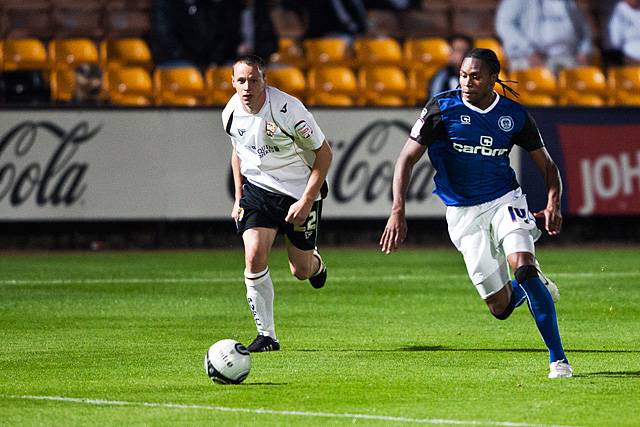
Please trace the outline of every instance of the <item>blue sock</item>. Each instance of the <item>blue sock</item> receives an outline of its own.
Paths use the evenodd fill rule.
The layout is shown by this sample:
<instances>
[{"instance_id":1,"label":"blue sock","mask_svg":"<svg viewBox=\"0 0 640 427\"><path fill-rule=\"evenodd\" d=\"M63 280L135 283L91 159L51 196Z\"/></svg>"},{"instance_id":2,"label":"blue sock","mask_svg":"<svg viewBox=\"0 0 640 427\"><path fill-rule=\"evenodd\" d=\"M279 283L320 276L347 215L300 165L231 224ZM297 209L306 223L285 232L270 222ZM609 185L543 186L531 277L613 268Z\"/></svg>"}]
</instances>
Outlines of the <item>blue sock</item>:
<instances>
[{"instance_id":1,"label":"blue sock","mask_svg":"<svg viewBox=\"0 0 640 427\"><path fill-rule=\"evenodd\" d=\"M550 358L550 362L566 359L559 332L555 308L551 295L538 276L524 281L521 285L525 292L529 302L529 307L544 341L549 350Z\"/></svg>"},{"instance_id":2,"label":"blue sock","mask_svg":"<svg viewBox=\"0 0 640 427\"><path fill-rule=\"evenodd\" d=\"M526 294L524 290L517 281L516 279L512 279L511 283L512 285L513 294L512 298L515 302L515 307L518 307L523 304L526 300Z\"/></svg>"}]
</instances>

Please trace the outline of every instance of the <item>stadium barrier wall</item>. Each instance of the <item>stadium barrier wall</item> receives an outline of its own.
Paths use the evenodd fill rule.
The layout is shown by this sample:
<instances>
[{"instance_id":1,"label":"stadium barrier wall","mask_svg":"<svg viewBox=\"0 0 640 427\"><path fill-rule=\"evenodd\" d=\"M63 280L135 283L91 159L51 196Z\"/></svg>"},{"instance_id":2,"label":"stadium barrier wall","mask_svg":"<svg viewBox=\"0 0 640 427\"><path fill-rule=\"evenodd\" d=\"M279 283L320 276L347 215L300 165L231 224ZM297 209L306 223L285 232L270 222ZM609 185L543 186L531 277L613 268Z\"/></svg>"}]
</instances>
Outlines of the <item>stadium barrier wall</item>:
<instances>
[{"instance_id":1,"label":"stadium barrier wall","mask_svg":"<svg viewBox=\"0 0 640 427\"><path fill-rule=\"evenodd\" d=\"M39 110L3 110L0 116L0 221L21 221L228 220L232 203L229 161L230 141L222 128L219 109L51 109ZM565 183L564 211L577 216L608 215L638 215L640 207L640 109L553 109L532 109L550 151L562 170ZM330 193L322 211L325 219L386 218L391 204L390 187L394 162L420 109L314 109L314 115L334 148L334 163L329 177ZM433 170L426 156L415 168L408 199L408 215L413 218L443 218L444 206L431 194ZM546 201L543 183L523 150L513 150L512 161L534 210L542 207Z\"/></svg>"}]
</instances>

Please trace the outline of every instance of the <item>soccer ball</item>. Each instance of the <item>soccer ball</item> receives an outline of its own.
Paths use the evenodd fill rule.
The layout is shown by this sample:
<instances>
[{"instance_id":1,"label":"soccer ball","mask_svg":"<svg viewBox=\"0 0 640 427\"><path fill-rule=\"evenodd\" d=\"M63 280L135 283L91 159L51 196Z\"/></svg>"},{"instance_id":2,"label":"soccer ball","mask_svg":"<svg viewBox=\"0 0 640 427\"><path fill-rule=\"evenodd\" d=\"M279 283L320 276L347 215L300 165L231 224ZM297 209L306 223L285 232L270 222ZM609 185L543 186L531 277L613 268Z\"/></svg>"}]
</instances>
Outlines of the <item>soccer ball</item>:
<instances>
[{"instance_id":1,"label":"soccer ball","mask_svg":"<svg viewBox=\"0 0 640 427\"><path fill-rule=\"evenodd\" d=\"M251 357L249 351L240 343L231 339L223 339L213 344L208 350L204 358L204 369L208 376L215 382L221 384L239 384L247 378L251 367Z\"/></svg>"}]
</instances>

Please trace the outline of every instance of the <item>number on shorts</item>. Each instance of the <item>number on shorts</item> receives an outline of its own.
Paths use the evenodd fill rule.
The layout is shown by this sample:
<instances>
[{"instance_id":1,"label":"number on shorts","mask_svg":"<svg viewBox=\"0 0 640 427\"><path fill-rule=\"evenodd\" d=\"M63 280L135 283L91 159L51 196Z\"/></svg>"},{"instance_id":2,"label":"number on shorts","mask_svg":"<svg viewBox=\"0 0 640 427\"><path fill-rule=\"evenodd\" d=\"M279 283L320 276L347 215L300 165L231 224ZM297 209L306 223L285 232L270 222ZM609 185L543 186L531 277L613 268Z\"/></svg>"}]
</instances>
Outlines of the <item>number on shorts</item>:
<instances>
[{"instance_id":1,"label":"number on shorts","mask_svg":"<svg viewBox=\"0 0 640 427\"><path fill-rule=\"evenodd\" d=\"M317 214L316 211L311 211L307 219L304 224L294 226L294 231L299 232L311 231L316 229Z\"/></svg>"}]
</instances>

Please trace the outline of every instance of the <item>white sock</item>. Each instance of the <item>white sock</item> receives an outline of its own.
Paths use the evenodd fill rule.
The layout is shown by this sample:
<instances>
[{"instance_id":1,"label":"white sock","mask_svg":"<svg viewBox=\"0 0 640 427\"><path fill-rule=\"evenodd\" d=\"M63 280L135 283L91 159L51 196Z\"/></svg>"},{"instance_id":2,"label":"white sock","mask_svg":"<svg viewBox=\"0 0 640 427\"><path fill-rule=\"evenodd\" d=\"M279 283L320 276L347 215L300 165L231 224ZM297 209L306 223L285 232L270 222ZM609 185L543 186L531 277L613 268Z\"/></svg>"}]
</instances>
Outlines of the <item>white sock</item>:
<instances>
[{"instance_id":1,"label":"white sock","mask_svg":"<svg viewBox=\"0 0 640 427\"><path fill-rule=\"evenodd\" d=\"M268 267L265 270L257 273L251 273L245 270L245 283L247 291L247 300L254 318L257 330L259 334L267 336L277 340L275 332L273 309L274 290Z\"/></svg>"}]
</instances>

